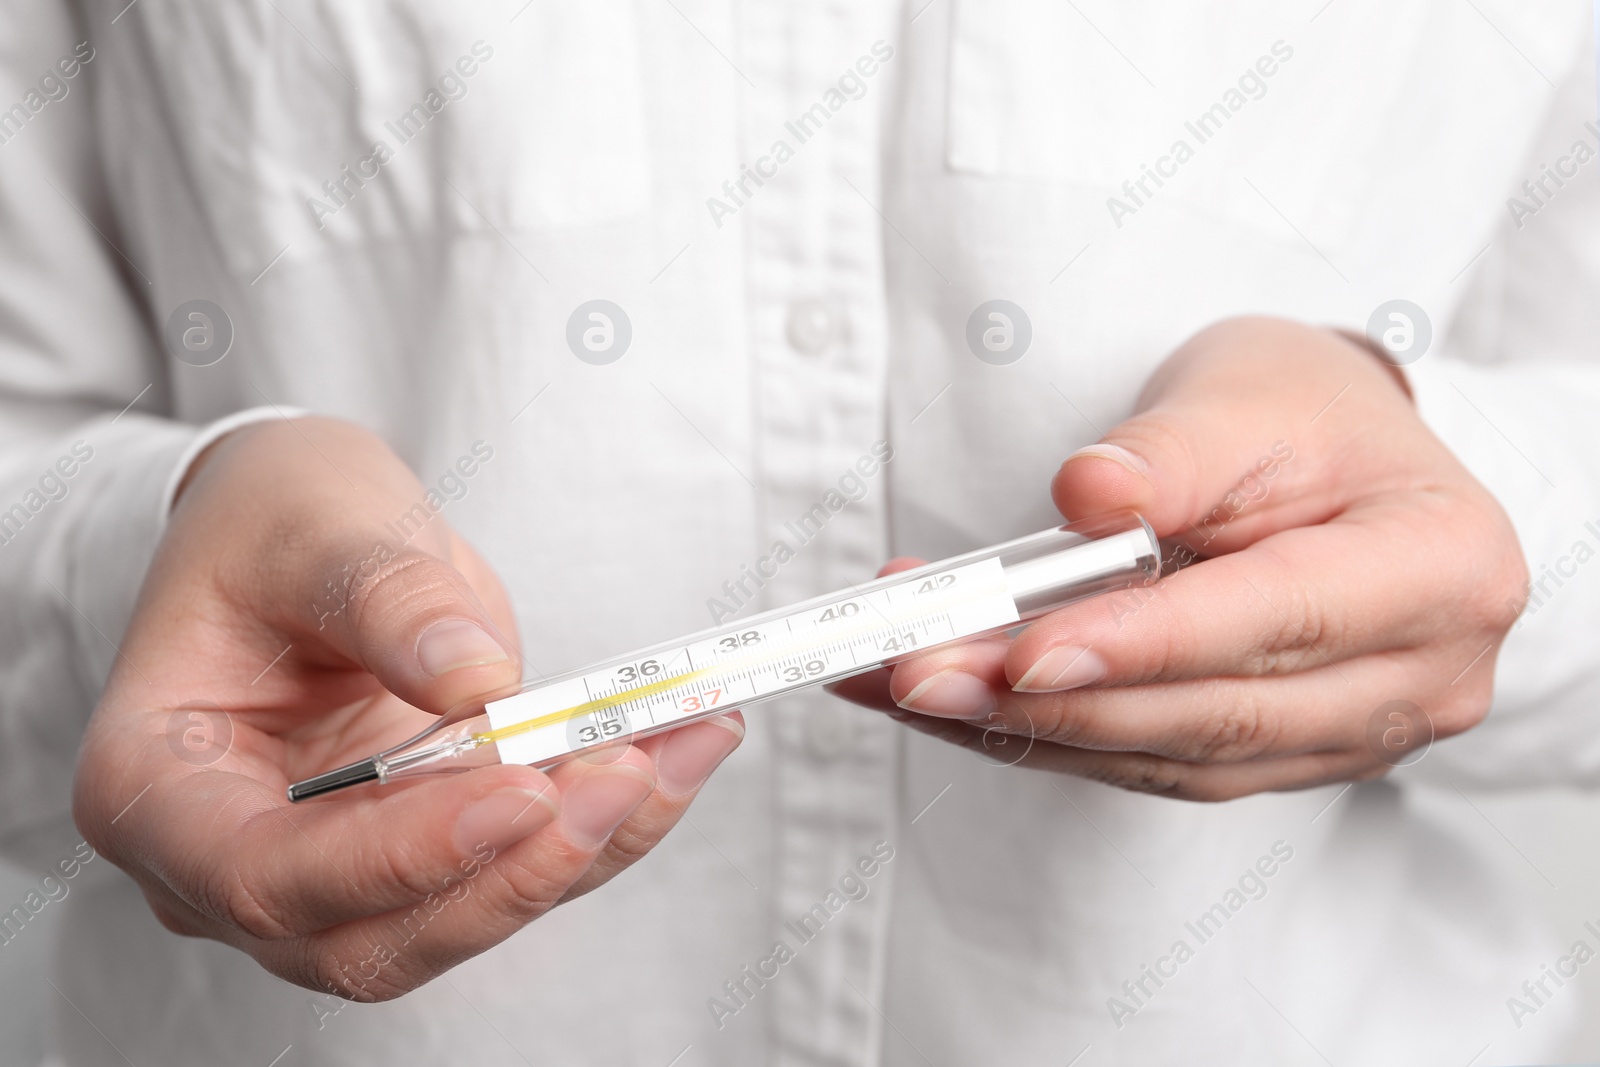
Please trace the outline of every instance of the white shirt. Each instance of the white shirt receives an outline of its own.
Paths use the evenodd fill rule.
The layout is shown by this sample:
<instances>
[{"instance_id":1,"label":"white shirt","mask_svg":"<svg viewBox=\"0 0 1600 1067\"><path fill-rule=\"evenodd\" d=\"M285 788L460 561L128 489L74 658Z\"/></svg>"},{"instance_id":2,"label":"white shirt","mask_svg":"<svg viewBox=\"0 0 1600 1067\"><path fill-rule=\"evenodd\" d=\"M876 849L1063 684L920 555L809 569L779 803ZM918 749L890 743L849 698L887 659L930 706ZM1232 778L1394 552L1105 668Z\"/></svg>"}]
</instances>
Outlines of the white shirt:
<instances>
[{"instance_id":1,"label":"white shirt","mask_svg":"<svg viewBox=\"0 0 1600 1067\"><path fill-rule=\"evenodd\" d=\"M491 560L512 594L530 662L544 674L707 625L709 602L783 539L799 551L740 610L776 606L865 578L891 553L936 557L1052 525L1047 481L1063 457L1128 415L1143 379L1189 333L1230 313L1261 312L1360 329L1380 303L1402 297L1426 309L1435 340L1409 371L1423 416L1511 511L1536 578L1600 520L1600 463L1587 431L1600 390L1600 163L1572 161L1595 105L1585 4L1350 0L1285 4L869 2L359 4L33 1L0 12L0 104L24 102L0 154L0 508L25 508L0 552L0 826L12 854L42 866L74 851L65 808L76 740L113 659L176 472L237 413L308 409L372 427L432 486L480 441L494 450L444 515ZM1439 812L1478 791L1597 780L1600 585L1571 560L1500 653L1498 702L1489 722L1383 782L1197 806L984 763L819 692L751 711L749 735L674 833L637 868L397 1003L344 1006L275 980L230 948L164 933L126 878L92 861L73 886L57 972L59 1064L593 1064L1467 1063L1541 1060L1563 1046L1575 1002L1554 998L1516 1026L1506 1002L1572 939L1537 922L1502 841L1447 833ZM235 337L221 361L173 358L160 337L177 308L199 298L223 308ZM1025 309L1033 340L1019 361L993 366L967 346L968 316L994 298ZM620 360L596 366L567 347L569 317L594 298L624 309L632 338ZM894 455L804 548L787 529L882 440ZM28 492L80 440L91 450L57 500ZM1547 163L1580 174L1513 212L1506 200ZM93 58L28 102L28 91L86 40ZM821 903L829 919L809 941L790 926Z\"/></svg>"}]
</instances>

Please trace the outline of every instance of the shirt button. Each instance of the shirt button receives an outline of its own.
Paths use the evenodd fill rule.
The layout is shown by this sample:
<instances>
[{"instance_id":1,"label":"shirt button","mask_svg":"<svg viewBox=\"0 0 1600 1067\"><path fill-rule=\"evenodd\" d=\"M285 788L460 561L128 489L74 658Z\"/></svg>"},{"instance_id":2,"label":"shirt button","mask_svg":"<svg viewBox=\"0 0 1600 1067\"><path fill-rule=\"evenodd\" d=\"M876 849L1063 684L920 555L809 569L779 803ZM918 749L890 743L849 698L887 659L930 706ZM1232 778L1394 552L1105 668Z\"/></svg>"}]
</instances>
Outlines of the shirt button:
<instances>
[{"instance_id":1,"label":"shirt button","mask_svg":"<svg viewBox=\"0 0 1600 1067\"><path fill-rule=\"evenodd\" d=\"M850 710L836 703L831 702L813 707L805 715L803 728L805 747L812 756L821 761L830 762L842 756L852 747L857 731L857 720Z\"/></svg>"},{"instance_id":2,"label":"shirt button","mask_svg":"<svg viewBox=\"0 0 1600 1067\"><path fill-rule=\"evenodd\" d=\"M810 355L820 354L834 341L838 326L836 315L827 303L819 299L807 299L794 302L790 307L786 331L789 342L799 352Z\"/></svg>"}]
</instances>

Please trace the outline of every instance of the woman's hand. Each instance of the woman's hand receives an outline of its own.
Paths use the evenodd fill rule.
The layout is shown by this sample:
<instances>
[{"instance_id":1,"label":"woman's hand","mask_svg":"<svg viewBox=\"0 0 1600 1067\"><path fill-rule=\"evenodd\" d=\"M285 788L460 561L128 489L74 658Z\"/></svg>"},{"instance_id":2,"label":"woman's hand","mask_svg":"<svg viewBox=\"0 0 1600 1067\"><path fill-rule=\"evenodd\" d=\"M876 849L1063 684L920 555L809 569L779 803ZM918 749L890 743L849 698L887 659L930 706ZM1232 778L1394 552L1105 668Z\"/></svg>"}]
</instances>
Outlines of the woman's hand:
<instances>
[{"instance_id":1,"label":"woman's hand","mask_svg":"<svg viewBox=\"0 0 1600 1067\"><path fill-rule=\"evenodd\" d=\"M356 427L320 418L246 426L217 442L189 474L149 574L115 669L86 734L75 785L75 818L88 841L138 882L158 919L177 933L212 938L246 951L271 972L302 985L365 1001L398 996L502 940L558 903L604 882L655 846L744 732L737 716L712 720L546 774L523 766L498 766L386 789L366 788L290 808L284 796L288 782L361 758L403 740L458 704L515 690L521 677L515 625L507 598L491 569L425 502L425 488L379 439Z\"/></svg>"},{"instance_id":2,"label":"woman's hand","mask_svg":"<svg viewBox=\"0 0 1600 1067\"><path fill-rule=\"evenodd\" d=\"M1140 510L1185 566L1150 589L1107 595L1044 616L1013 640L993 639L919 656L841 686L840 693L870 706L906 709L907 723L962 745L1136 790L1204 801L1378 776L1434 737L1448 737L1478 724L1489 708L1496 652L1526 598L1527 570L1511 524L1498 504L1421 422L1395 372L1367 349L1335 333L1254 317L1227 321L1202 331L1173 354L1147 384L1136 415L1066 461L1052 484L1055 503L1069 519L1124 507Z\"/></svg>"}]
</instances>

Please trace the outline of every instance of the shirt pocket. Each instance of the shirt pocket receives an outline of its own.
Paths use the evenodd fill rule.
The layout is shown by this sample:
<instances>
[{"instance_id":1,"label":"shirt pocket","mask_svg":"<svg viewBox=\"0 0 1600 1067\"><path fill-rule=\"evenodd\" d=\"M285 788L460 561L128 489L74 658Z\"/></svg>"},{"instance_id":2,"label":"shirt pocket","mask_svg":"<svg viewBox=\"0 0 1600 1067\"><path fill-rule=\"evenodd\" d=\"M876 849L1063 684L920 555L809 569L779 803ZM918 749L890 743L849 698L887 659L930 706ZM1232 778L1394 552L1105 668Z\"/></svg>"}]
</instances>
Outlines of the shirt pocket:
<instances>
[{"instance_id":1,"label":"shirt pocket","mask_svg":"<svg viewBox=\"0 0 1600 1067\"><path fill-rule=\"evenodd\" d=\"M505 9L489 18L484 7L417 0L173 0L140 8L153 44L150 76L157 82L162 110L214 236L236 272L252 278L270 262L317 256L383 239L428 233L582 227L635 217L647 210L651 194L639 28L631 0L529 5L511 22Z\"/></svg>"},{"instance_id":2,"label":"shirt pocket","mask_svg":"<svg viewBox=\"0 0 1600 1067\"><path fill-rule=\"evenodd\" d=\"M1346 242L1384 157L1372 144L1388 124L1377 120L1405 88L1407 59L1426 29L1428 4L1341 0L1341 17L1308 25L1304 12L1288 13L1277 0L1241 0L1223 7L1162 0L1081 0L1077 5L1018 0L954 0L945 161L952 172L977 178L1014 178L1074 187L1094 201L1105 201L1100 217L1113 229L1136 223L1138 216L1179 208L1216 217L1292 241L1298 239L1285 222L1318 247L1336 247ZM1360 56L1359 77L1352 77L1351 56Z\"/></svg>"}]
</instances>

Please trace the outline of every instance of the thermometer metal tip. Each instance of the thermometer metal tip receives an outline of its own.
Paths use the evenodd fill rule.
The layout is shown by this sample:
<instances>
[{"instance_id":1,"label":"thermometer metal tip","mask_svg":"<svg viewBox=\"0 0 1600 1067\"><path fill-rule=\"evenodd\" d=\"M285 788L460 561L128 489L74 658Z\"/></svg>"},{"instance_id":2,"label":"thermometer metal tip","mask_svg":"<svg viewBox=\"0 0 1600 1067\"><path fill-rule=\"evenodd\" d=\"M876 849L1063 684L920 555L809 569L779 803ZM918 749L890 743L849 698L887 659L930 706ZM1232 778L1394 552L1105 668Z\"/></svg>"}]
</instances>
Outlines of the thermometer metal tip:
<instances>
[{"instance_id":1,"label":"thermometer metal tip","mask_svg":"<svg viewBox=\"0 0 1600 1067\"><path fill-rule=\"evenodd\" d=\"M376 758L368 758L289 785L287 792L289 800L295 802L366 782L380 781L380 771Z\"/></svg>"}]
</instances>

